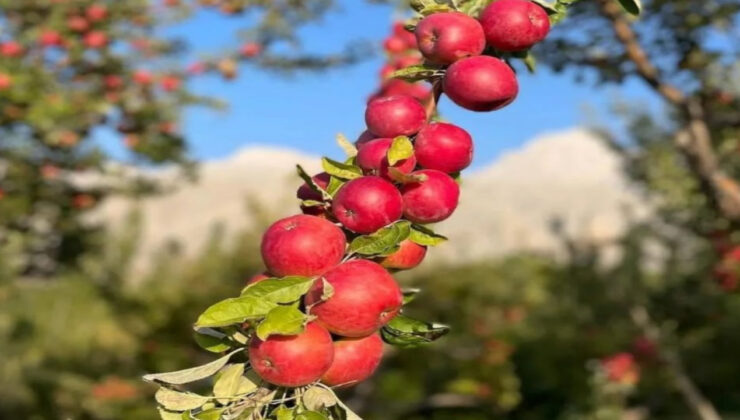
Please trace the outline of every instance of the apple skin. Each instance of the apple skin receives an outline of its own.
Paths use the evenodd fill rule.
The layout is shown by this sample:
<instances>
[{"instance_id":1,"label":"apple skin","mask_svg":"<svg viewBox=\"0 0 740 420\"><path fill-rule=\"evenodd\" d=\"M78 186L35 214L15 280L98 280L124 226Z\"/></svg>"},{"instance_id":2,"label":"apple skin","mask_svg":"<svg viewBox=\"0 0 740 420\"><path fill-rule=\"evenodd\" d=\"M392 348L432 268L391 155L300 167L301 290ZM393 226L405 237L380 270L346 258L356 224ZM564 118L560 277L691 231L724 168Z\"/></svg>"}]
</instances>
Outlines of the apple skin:
<instances>
[{"instance_id":1,"label":"apple skin","mask_svg":"<svg viewBox=\"0 0 740 420\"><path fill-rule=\"evenodd\" d=\"M251 276L248 280L246 284L251 285L273 277L268 271L264 271L255 274Z\"/></svg>"},{"instance_id":2,"label":"apple skin","mask_svg":"<svg viewBox=\"0 0 740 420\"><path fill-rule=\"evenodd\" d=\"M384 267L391 270L408 270L416 267L421 264L425 257L427 252L427 247L418 244L410 240L406 239L399 244L400 248L395 252L384 257L379 258L377 261Z\"/></svg>"},{"instance_id":3,"label":"apple skin","mask_svg":"<svg viewBox=\"0 0 740 420\"><path fill-rule=\"evenodd\" d=\"M368 143L368 142L377 138L373 133L368 130L364 130L360 135L355 142L355 146L359 149L364 146L364 144Z\"/></svg>"},{"instance_id":4,"label":"apple skin","mask_svg":"<svg viewBox=\"0 0 740 420\"><path fill-rule=\"evenodd\" d=\"M476 56L463 59L456 62L449 67L443 81L443 91L454 103L468 110L479 112L497 110L511 103L517 97L519 88L515 73L505 62L497 58L488 56Z\"/></svg>"},{"instance_id":5,"label":"apple skin","mask_svg":"<svg viewBox=\"0 0 740 420\"><path fill-rule=\"evenodd\" d=\"M459 187L455 180L447 174L436 170L427 169L414 172L410 175L424 175L427 179L422 182L415 182L404 184L401 188L404 205L404 217L414 223L426 224L439 222L448 218L457 207L459 198Z\"/></svg>"},{"instance_id":6,"label":"apple skin","mask_svg":"<svg viewBox=\"0 0 740 420\"><path fill-rule=\"evenodd\" d=\"M366 175L378 175L390 180L389 171L390 166L387 157L387 153L392 144L393 139L387 138L378 138L364 144L358 152L356 159L357 164L363 171ZM416 157L412 156L396 163L393 167L403 173L410 173L416 166Z\"/></svg>"},{"instance_id":7,"label":"apple skin","mask_svg":"<svg viewBox=\"0 0 740 420\"><path fill-rule=\"evenodd\" d=\"M410 136L418 132L426 121L426 111L420 102L414 97L407 95L396 95L392 96L381 97L370 101L366 109L365 118L368 129L373 133L379 137L386 137L391 138L402 135Z\"/></svg>"},{"instance_id":8,"label":"apple skin","mask_svg":"<svg viewBox=\"0 0 740 420\"><path fill-rule=\"evenodd\" d=\"M392 183L378 176L364 176L350 181L343 185L336 194L333 201L332 210L334 217L348 229L356 233L365 234L371 233L400 219L403 211L403 202L400 192Z\"/></svg>"},{"instance_id":9,"label":"apple skin","mask_svg":"<svg viewBox=\"0 0 740 420\"><path fill-rule=\"evenodd\" d=\"M402 305L402 292L393 277L380 265L371 261L358 259L345 262L326 272L322 278L333 287L335 293L327 300L322 302L323 282L317 281L305 297L305 302L311 314L317 316L317 321L334 334L345 337L364 337L374 333L397 315Z\"/></svg>"},{"instance_id":10,"label":"apple skin","mask_svg":"<svg viewBox=\"0 0 740 420\"><path fill-rule=\"evenodd\" d=\"M298 189L296 193L296 197L301 200L311 200L324 202L324 198L321 194L313 190L305 181ZM306 206L300 205L301 211L306 214L324 217L327 214L325 208L318 206ZM317 185L324 189L327 188L331 177L328 173L322 172L313 176L312 179Z\"/></svg>"},{"instance_id":11,"label":"apple skin","mask_svg":"<svg viewBox=\"0 0 740 420\"><path fill-rule=\"evenodd\" d=\"M375 333L366 337L360 338L346 338L338 340L334 342L334 359L332 364L328 371L323 375L321 381L325 384L332 387L348 387L353 386L369 378L376 370L380 364L383 354L383 342L379 334Z\"/></svg>"},{"instance_id":12,"label":"apple skin","mask_svg":"<svg viewBox=\"0 0 740 420\"><path fill-rule=\"evenodd\" d=\"M264 341L254 337L250 343L248 353L251 366L262 379L274 385L288 387L296 387L308 385L320 379L331 366L334 356L334 346L331 336L328 331L317 323L313 322L307 325L302 333L292 336L271 336Z\"/></svg>"},{"instance_id":13,"label":"apple skin","mask_svg":"<svg viewBox=\"0 0 740 420\"><path fill-rule=\"evenodd\" d=\"M11 87L13 83L12 79L9 75L2 73L0 73L0 91L6 90L10 88Z\"/></svg>"},{"instance_id":14,"label":"apple skin","mask_svg":"<svg viewBox=\"0 0 740 420\"><path fill-rule=\"evenodd\" d=\"M420 21L415 30L416 39L420 50L427 60L437 64L451 64L462 58L480 55L486 46L485 34L481 25L477 20L463 13L458 12L433 13Z\"/></svg>"},{"instance_id":15,"label":"apple skin","mask_svg":"<svg viewBox=\"0 0 740 420\"><path fill-rule=\"evenodd\" d=\"M23 47L20 43L13 41L8 41L0 44L0 56L11 58L16 58L24 56L25 51Z\"/></svg>"},{"instance_id":16,"label":"apple skin","mask_svg":"<svg viewBox=\"0 0 740 420\"><path fill-rule=\"evenodd\" d=\"M489 5L480 15L480 21L488 44L497 50L509 52L513 52L526 50L546 38L550 29L550 21L546 11L540 6L529 0L499 0Z\"/></svg>"},{"instance_id":17,"label":"apple skin","mask_svg":"<svg viewBox=\"0 0 740 420\"><path fill-rule=\"evenodd\" d=\"M386 52L390 54L397 54L403 52L409 48L405 41L401 37L395 36L390 36L384 40L383 46Z\"/></svg>"},{"instance_id":18,"label":"apple skin","mask_svg":"<svg viewBox=\"0 0 740 420\"><path fill-rule=\"evenodd\" d=\"M331 222L319 217L307 215L296 215L279 220L269 227L263 236L261 246L261 252L267 271L279 277L295 275L300 276L317 276L338 264L341 260L344 254L346 246L346 238L343 231Z\"/></svg>"},{"instance_id":19,"label":"apple skin","mask_svg":"<svg viewBox=\"0 0 740 420\"><path fill-rule=\"evenodd\" d=\"M474 149L472 137L467 131L455 125L446 123L433 123L423 127L417 135L415 141L415 153L419 165L426 169L434 169L448 173L454 173L459 172L468 167L472 163Z\"/></svg>"}]
</instances>

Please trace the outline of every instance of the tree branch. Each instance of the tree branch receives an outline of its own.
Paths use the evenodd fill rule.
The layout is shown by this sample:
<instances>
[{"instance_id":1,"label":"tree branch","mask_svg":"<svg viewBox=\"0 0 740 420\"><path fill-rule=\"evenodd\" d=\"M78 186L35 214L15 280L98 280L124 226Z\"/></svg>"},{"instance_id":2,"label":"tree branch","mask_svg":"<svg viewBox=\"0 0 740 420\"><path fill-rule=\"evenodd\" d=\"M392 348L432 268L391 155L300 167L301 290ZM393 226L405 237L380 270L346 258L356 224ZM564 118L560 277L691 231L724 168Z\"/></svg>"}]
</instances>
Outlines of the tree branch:
<instances>
[{"instance_id":1,"label":"tree branch","mask_svg":"<svg viewBox=\"0 0 740 420\"><path fill-rule=\"evenodd\" d=\"M675 134L674 145L686 157L691 169L700 181L703 191L716 211L728 219L735 221L740 220L740 185L720 169L712 144L711 133L700 102L694 98L689 98L678 88L662 80L658 69L651 61L627 18L615 0L599 0L602 14L611 22L616 37L625 49L627 56L636 66L636 74L640 77L669 103L678 108L687 117L688 123Z\"/></svg>"}]
</instances>

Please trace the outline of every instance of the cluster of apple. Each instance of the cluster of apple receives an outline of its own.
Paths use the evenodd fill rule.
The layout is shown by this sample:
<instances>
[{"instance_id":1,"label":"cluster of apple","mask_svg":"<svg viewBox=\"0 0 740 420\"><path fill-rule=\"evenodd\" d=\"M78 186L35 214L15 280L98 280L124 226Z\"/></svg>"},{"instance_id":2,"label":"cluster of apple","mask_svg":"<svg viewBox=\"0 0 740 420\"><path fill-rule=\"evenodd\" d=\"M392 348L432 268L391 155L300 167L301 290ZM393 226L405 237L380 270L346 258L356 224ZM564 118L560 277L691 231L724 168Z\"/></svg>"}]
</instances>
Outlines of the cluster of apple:
<instances>
[{"instance_id":1,"label":"cluster of apple","mask_svg":"<svg viewBox=\"0 0 740 420\"><path fill-rule=\"evenodd\" d=\"M249 357L253 369L266 381L279 386L298 387L320 380L330 386L355 384L369 377L379 364L382 354L381 329L400 312L403 301L402 291L388 271L411 269L420 264L426 255L427 247L406 237L388 254L364 256L352 253L347 244L364 235L372 235L404 221L416 226L440 222L451 216L457 207L460 193L455 177L472 162L473 142L469 133L454 124L430 121L431 117L417 96L406 94L388 95L383 92L392 81L387 81L380 93L368 103L365 115L367 130L356 142L357 152L341 168L326 166L327 171L314 176L299 189L297 195L304 203L303 214L282 219L271 226L263 236L261 248L266 271L250 280L252 285L274 277L301 276L320 278L303 298L303 306L312 319L300 334L289 336L275 335L263 340L253 336L249 346ZM442 80L443 92L459 105L474 111L497 110L513 101L518 91L515 74L505 61L490 55L481 55L488 46L497 51L515 51L527 49L544 38L549 29L548 15L539 5L526 0L499 0L485 9L478 20L466 14L454 11L429 14L417 24L413 38L398 25L385 45L395 62L408 59L407 64L391 64L393 71L417 64L418 59L411 50L415 44L427 63L448 66Z\"/></svg>"}]
</instances>

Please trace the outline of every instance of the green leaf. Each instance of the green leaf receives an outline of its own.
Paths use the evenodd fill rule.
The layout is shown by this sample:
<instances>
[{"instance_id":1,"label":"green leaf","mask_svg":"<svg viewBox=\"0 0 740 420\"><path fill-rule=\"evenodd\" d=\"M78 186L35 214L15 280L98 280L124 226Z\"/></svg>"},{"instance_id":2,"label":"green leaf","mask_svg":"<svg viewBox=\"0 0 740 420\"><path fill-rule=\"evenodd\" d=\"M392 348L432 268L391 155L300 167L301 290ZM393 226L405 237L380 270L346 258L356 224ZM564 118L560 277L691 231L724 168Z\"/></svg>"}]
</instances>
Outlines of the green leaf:
<instances>
[{"instance_id":1,"label":"green leaf","mask_svg":"<svg viewBox=\"0 0 740 420\"><path fill-rule=\"evenodd\" d=\"M182 413L178 412L170 412L163 409L162 408L158 408L158 410L161 420L181 420L182 416Z\"/></svg>"},{"instance_id":2,"label":"green leaf","mask_svg":"<svg viewBox=\"0 0 740 420\"><path fill-rule=\"evenodd\" d=\"M165 409L169 411L182 411L189 410L201 407L208 402L211 398L188 392L181 392L169 389L169 388L162 387L156 392L155 397L156 401Z\"/></svg>"},{"instance_id":3,"label":"green leaf","mask_svg":"<svg viewBox=\"0 0 740 420\"><path fill-rule=\"evenodd\" d=\"M143 375L143 380L151 382L158 382L176 385L180 385L200 380L212 376L226 365L231 357L244 349L239 348L224 356L207 364L200 366L178 371L163 373Z\"/></svg>"},{"instance_id":4,"label":"green leaf","mask_svg":"<svg viewBox=\"0 0 740 420\"><path fill-rule=\"evenodd\" d=\"M362 170L358 167L353 165L340 162L324 157L322 160L322 166L325 172L333 176L346 180L351 180L362 176Z\"/></svg>"},{"instance_id":5,"label":"green leaf","mask_svg":"<svg viewBox=\"0 0 740 420\"><path fill-rule=\"evenodd\" d=\"M221 416L225 410L225 408L215 408L213 409L206 410L195 415L194 417L199 420L220 420Z\"/></svg>"},{"instance_id":6,"label":"green leaf","mask_svg":"<svg viewBox=\"0 0 740 420\"><path fill-rule=\"evenodd\" d=\"M292 306L278 306L269 312L263 321L256 327L256 334L262 341L273 335L295 335L302 332L308 319L306 315L296 308Z\"/></svg>"},{"instance_id":7,"label":"green leaf","mask_svg":"<svg viewBox=\"0 0 740 420\"><path fill-rule=\"evenodd\" d=\"M536 69L536 57L530 52L528 52L524 58L523 60L527 68L530 73L535 73Z\"/></svg>"},{"instance_id":8,"label":"green leaf","mask_svg":"<svg viewBox=\"0 0 740 420\"><path fill-rule=\"evenodd\" d=\"M327 200L331 199L331 195L325 190L318 185L312 178L300 165L296 165L297 173L311 189L321 194L323 199Z\"/></svg>"},{"instance_id":9,"label":"green leaf","mask_svg":"<svg viewBox=\"0 0 740 420\"><path fill-rule=\"evenodd\" d=\"M389 167L388 170L390 178L395 181L402 184L415 183L425 182L427 180L427 176L423 174L416 174L414 175L410 174L406 174L394 167Z\"/></svg>"},{"instance_id":10,"label":"green leaf","mask_svg":"<svg viewBox=\"0 0 740 420\"><path fill-rule=\"evenodd\" d=\"M339 408L342 414L343 420L362 420L362 418L351 410L347 405L342 402L330 388L324 388L328 391L333 395L337 403L336 408Z\"/></svg>"},{"instance_id":11,"label":"green leaf","mask_svg":"<svg viewBox=\"0 0 740 420\"><path fill-rule=\"evenodd\" d=\"M399 136L394 138L390 147L387 153L387 159L390 166L397 165L395 164L413 156L414 152L414 146L408 136Z\"/></svg>"},{"instance_id":12,"label":"green leaf","mask_svg":"<svg viewBox=\"0 0 740 420\"><path fill-rule=\"evenodd\" d=\"M323 414L319 412L313 411L307 411L299 414L294 418L297 420L329 420L329 418Z\"/></svg>"},{"instance_id":13,"label":"green leaf","mask_svg":"<svg viewBox=\"0 0 740 420\"><path fill-rule=\"evenodd\" d=\"M282 405L275 409L272 414L278 420L295 420L295 408L289 408L283 405Z\"/></svg>"},{"instance_id":14,"label":"green leaf","mask_svg":"<svg viewBox=\"0 0 740 420\"><path fill-rule=\"evenodd\" d=\"M196 322L196 328L211 327L218 327L241 323L249 319L255 319L262 318L277 305L273 302L262 297L249 294L234 298L226 299L213 305L201 314ZM255 286L263 283L261 282L254 285Z\"/></svg>"},{"instance_id":15,"label":"green leaf","mask_svg":"<svg viewBox=\"0 0 740 420\"><path fill-rule=\"evenodd\" d=\"M412 225L410 234L408 239L420 245L429 246L436 246L448 240L449 239L444 236L436 233L430 229L426 227L419 225Z\"/></svg>"},{"instance_id":16,"label":"green leaf","mask_svg":"<svg viewBox=\"0 0 740 420\"><path fill-rule=\"evenodd\" d=\"M457 9L461 12L467 14L473 17L477 18L482 9L489 4L489 0L459 0Z\"/></svg>"},{"instance_id":17,"label":"green leaf","mask_svg":"<svg viewBox=\"0 0 740 420\"><path fill-rule=\"evenodd\" d=\"M402 290L403 296L403 305L405 305L415 300L416 296L421 292L421 288L405 288Z\"/></svg>"},{"instance_id":18,"label":"green leaf","mask_svg":"<svg viewBox=\"0 0 740 420\"><path fill-rule=\"evenodd\" d=\"M315 281L315 278L299 276L291 276L282 278L270 278L248 286L242 292L242 297L250 297L259 298L272 303L281 304L286 304L294 302L298 300L307 293Z\"/></svg>"},{"instance_id":19,"label":"green leaf","mask_svg":"<svg viewBox=\"0 0 740 420\"><path fill-rule=\"evenodd\" d=\"M411 224L407 221L401 221L380 229L372 234L360 236L354 239L350 245L350 252L365 255L376 255L383 254L393 249L402 241L409 237L411 230Z\"/></svg>"},{"instance_id":20,"label":"green leaf","mask_svg":"<svg viewBox=\"0 0 740 420\"><path fill-rule=\"evenodd\" d=\"M336 193L346 182L339 178L331 175L329 184L327 186L327 192L333 197Z\"/></svg>"},{"instance_id":21,"label":"green leaf","mask_svg":"<svg viewBox=\"0 0 740 420\"><path fill-rule=\"evenodd\" d=\"M639 16L642 10L641 0L619 0L619 2L625 11L635 16Z\"/></svg>"},{"instance_id":22,"label":"green leaf","mask_svg":"<svg viewBox=\"0 0 740 420\"><path fill-rule=\"evenodd\" d=\"M432 342L440 338L448 333L450 329L448 326L440 324L433 324L413 319L399 314L382 329L382 336L386 343L401 347L412 347Z\"/></svg>"},{"instance_id":23,"label":"green leaf","mask_svg":"<svg viewBox=\"0 0 740 420\"><path fill-rule=\"evenodd\" d=\"M557 6L545 0L530 0L542 7L548 14L549 15L554 15L560 13L560 11L556 8Z\"/></svg>"},{"instance_id":24,"label":"green leaf","mask_svg":"<svg viewBox=\"0 0 740 420\"><path fill-rule=\"evenodd\" d=\"M425 16L430 14L442 12L447 12L454 11L455 9L453 4L446 1L440 2L433 0L411 0L410 5L415 11Z\"/></svg>"},{"instance_id":25,"label":"green leaf","mask_svg":"<svg viewBox=\"0 0 740 420\"><path fill-rule=\"evenodd\" d=\"M238 395L239 388L242 383L241 379L243 378L245 364L233 364L225 367L220 373L213 387L213 394L217 397L230 397ZM226 404L230 401L227 399L217 400L222 404Z\"/></svg>"},{"instance_id":26,"label":"green leaf","mask_svg":"<svg viewBox=\"0 0 740 420\"><path fill-rule=\"evenodd\" d=\"M409 82L416 82L424 80L427 81L431 81L443 77L446 71L441 67L429 64L421 64L419 65L414 65L397 70L392 73L389 77L400 79Z\"/></svg>"},{"instance_id":27,"label":"green leaf","mask_svg":"<svg viewBox=\"0 0 740 420\"><path fill-rule=\"evenodd\" d=\"M321 201L311 200L304 200L300 202L303 207L322 207L326 205L326 203Z\"/></svg>"},{"instance_id":28,"label":"green leaf","mask_svg":"<svg viewBox=\"0 0 740 420\"><path fill-rule=\"evenodd\" d=\"M358 151L355 145L347 139L347 137L340 133L336 138L338 145L341 147L348 157L353 157L357 155Z\"/></svg>"},{"instance_id":29,"label":"green leaf","mask_svg":"<svg viewBox=\"0 0 740 420\"><path fill-rule=\"evenodd\" d=\"M232 347L232 343L228 339L226 335L212 329L203 329L194 333L194 340L200 347L207 351L214 353L221 353L228 350Z\"/></svg>"},{"instance_id":30,"label":"green leaf","mask_svg":"<svg viewBox=\"0 0 740 420\"><path fill-rule=\"evenodd\" d=\"M305 391L302 396L302 402L306 409L313 411L318 411L333 406L337 404L336 396L331 392L326 389L319 386L313 386Z\"/></svg>"}]
</instances>

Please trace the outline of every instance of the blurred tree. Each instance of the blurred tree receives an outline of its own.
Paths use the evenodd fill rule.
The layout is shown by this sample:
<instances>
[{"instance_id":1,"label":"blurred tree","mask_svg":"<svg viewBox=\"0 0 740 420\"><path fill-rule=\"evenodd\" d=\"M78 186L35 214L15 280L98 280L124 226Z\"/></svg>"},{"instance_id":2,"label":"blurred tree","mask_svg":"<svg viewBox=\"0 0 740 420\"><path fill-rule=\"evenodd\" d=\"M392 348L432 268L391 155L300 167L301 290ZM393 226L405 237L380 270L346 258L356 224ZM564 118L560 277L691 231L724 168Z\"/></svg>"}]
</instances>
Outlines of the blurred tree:
<instances>
[{"instance_id":1,"label":"blurred tree","mask_svg":"<svg viewBox=\"0 0 740 420\"><path fill-rule=\"evenodd\" d=\"M186 79L211 71L230 79L237 77L240 61L268 70L318 69L355 62L368 52L358 44L334 55L316 56L300 52L281 54L273 52L280 43L298 44L296 31L301 25L317 20L337 4L333 1L168 0L153 2L149 0L0 0L0 241L6 260L14 259L16 267L27 275L48 275L77 263L81 254L100 241L94 226L81 222L81 217L112 193L151 193L158 189L115 166L93 141L98 135L118 135L137 162L144 165L174 163L190 171L186 140L177 128L183 109L192 105L219 106L219 101L189 92ZM217 9L226 19L243 17L244 27L234 51L185 64L187 46L184 40L164 37L161 28L187 19L204 8Z\"/></svg>"}]
</instances>

